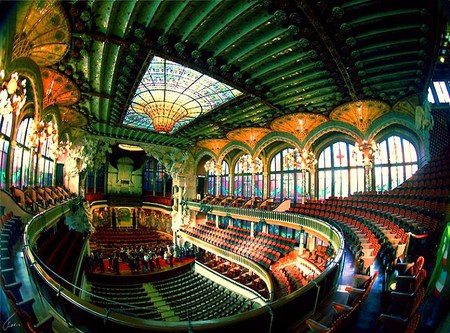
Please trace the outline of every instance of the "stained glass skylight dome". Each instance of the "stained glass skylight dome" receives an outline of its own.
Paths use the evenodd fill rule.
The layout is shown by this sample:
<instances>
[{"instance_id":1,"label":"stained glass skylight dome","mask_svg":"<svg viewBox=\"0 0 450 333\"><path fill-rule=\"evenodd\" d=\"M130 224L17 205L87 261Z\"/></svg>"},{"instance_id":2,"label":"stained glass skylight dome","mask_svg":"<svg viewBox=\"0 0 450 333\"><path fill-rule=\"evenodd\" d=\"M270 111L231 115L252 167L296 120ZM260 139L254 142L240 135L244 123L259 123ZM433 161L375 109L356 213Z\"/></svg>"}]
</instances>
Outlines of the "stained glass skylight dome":
<instances>
[{"instance_id":1,"label":"stained glass skylight dome","mask_svg":"<svg viewBox=\"0 0 450 333\"><path fill-rule=\"evenodd\" d=\"M130 126L166 133L171 133L186 125L202 114L204 114L238 96L243 93L215 79L194 70L160 57L154 56L136 91L124 118L123 124Z\"/></svg>"}]
</instances>

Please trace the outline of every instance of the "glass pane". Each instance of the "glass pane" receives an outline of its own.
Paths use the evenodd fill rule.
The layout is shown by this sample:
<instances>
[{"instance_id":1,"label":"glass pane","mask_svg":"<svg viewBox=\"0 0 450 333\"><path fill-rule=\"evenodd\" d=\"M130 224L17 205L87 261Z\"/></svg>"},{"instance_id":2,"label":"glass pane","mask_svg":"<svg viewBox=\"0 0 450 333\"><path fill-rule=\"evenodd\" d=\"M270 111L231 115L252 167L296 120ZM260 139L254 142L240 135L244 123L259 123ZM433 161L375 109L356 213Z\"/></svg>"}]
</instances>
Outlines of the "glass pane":
<instances>
[{"instance_id":1,"label":"glass pane","mask_svg":"<svg viewBox=\"0 0 450 333\"><path fill-rule=\"evenodd\" d=\"M135 93L124 119L123 124L141 128L171 133L189 123L202 114L204 114L238 96L243 93L223 83L194 70L169 60L154 56Z\"/></svg>"},{"instance_id":2,"label":"glass pane","mask_svg":"<svg viewBox=\"0 0 450 333\"><path fill-rule=\"evenodd\" d=\"M348 159L347 152L347 143L343 142L338 142L333 145L333 161L334 167L344 167L348 166L348 162L347 157Z\"/></svg>"},{"instance_id":3,"label":"glass pane","mask_svg":"<svg viewBox=\"0 0 450 333\"><path fill-rule=\"evenodd\" d=\"M5 189L6 183L6 177L8 165L7 164L7 159L9 148L9 141L0 138L0 187L1 189Z\"/></svg>"},{"instance_id":4,"label":"glass pane","mask_svg":"<svg viewBox=\"0 0 450 333\"><path fill-rule=\"evenodd\" d=\"M1 132L2 133L6 136L9 137L11 136L12 118L12 113L10 113L10 114L2 116L0 116Z\"/></svg>"},{"instance_id":5,"label":"glass pane","mask_svg":"<svg viewBox=\"0 0 450 333\"><path fill-rule=\"evenodd\" d=\"M433 84L440 104L441 103L450 103L450 99L447 87L445 81L434 81Z\"/></svg>"},{"instance_id":6,"label":"glass pane","mask_svg":"<svg viewBox=\"0 0 450 333\"><path fill-rule=\"evenodd\" d=\"M393 136L388 139L389 151L389 160L391 164L398 163L402 163L403 161L401 141L400 137L396 136Z\"/></svg>"},{"instance_id":7,"label":"glass pane","mask_svg":"<svg viewBox=\"0 0 450 333\"><path fill-rule=\"evenodd\" d=\"M428 90L428 94L427 98L429 103L435 104L435 101L431 87L429 87Z\"/></svg>"}]
</instances>

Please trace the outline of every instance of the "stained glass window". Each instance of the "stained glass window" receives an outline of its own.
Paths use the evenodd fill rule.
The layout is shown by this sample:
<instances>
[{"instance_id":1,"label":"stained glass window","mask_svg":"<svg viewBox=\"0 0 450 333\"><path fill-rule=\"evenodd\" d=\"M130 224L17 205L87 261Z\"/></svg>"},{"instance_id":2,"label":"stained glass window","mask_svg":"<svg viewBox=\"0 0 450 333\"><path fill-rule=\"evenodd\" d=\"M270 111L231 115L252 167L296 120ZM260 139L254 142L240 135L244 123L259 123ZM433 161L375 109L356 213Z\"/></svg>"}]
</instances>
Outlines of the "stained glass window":
<instances>
[{"instance_id":1,"label":"stained glass window","mask_svg":"<svg viewBox=\"0 0 450 333\"><path fill-rule=\"evenodd\" d=\"M25 118L20 124L17 133L16 142L17 144L14 150L13 165L12 172L13 170L12 178L11 180L13 185L20 188L31 185L31 172L32 168L31 167L32 163L31 158L31 146L28 139L30 135L32 130L33 118Z\"/></svg>"},{"instance_id":2,"label":"stained glass window","mask_svg":"<svg viewBox=\"0 0 450 333\"><path fill-rule=\"evenodd\" d=\"M380 159L375 161L375 189L378 191L390 190L396 187L412 176L418 170L418 163L417 152L413 144L407 140L398 136L390 136L380 143L381 154Z\"/></svg>"},{"instance_id":3,"label":"stained glass window","mask_svg":"<svg viewBox=\"0 0 450 333\"><path fill-rule=\"evenodd\" d=\"M229 170L229 166L227 162L223 160L222 165L222 173L220 177L221 181L220 192L223 196L228 196L229 194Z\"/></svg>"},{"instance_id":4,"label":"stained glass window","mask_svg":"<svg viewBox=\"0 0 450 333\"><path fill-rule=\"evenodd\" d=\"M331 196L347 196L353 193L364 190L364 169L350 156L355 146L347 142L339 141L341 142L336 142L327 147L320 153L318 161L318 198L327 198Z\"/></svg>"},{"instance_id":5,"label":"stained glass window","mask_svg":"<svg viewBox=\"0 0 450 333\"><path fill-rule=\"evenodd\" d=\"M272 159L270 165L270 192L269 196L278 200L281 200L286 198L290 199L294 202L300 202L303 194L302 181L302 174L300 170L289 169L285 168L284 163L285 156L289 153L293 151L293 148L287 148L276 154ZM306 189L309 189L309 172L307 172L305 177Z\"/></svg>"},{"instance_id":6,"label":"stained glass window","mask_svg":"<svg viewBox=\"0 0 450 333\"><path fill-rule=\"evenodd\" d=\"M235 166L234 183L234 195L244 197L249 199L252 195L252 178L251 180L252 174L249 172L244 172L244 171L241 164L236 162Z\"/></svg>"},{"instance_id":7,"label":"stained glass window","mask_svg":"<svg viewBox=\"0 0 450 333\"><path fill-rule=\"evenodd\" d=\"M41 157L39 161L39 170L38 181L41 186L51 186L53 181L53 176L55 165L54 157L52 152L55 144L51 138L47 138L43 145L41 149Z\"/></svg>"},{"instance_id":8,"label":"stained glass window","mask_svg":"<svg viewBox=\"0 0 450 333\"><path fill-rule=\"evenodd\" d=\"M212 195L215 196L216 194L216 177L213 172L209 171L207 173L207 181L208 179L207 188L207 193Z\"/></svg>"},{"instance_id":9,"label":"stained glass window","mask_svg":"<svg viewBox=\"0 0 450 333\"><path fill-rule=\"evenodd\" d=\"M0 130L2 135L0 135L0 189L5 189L8 165L7 164L7 158L9 150L10 142L10 138L12 122L12 113L6 115L0 116Z\"/></svg>"},{"instance_id":10,"label":"stained glass window","mask_svg":"<svg viewBox=\"0 0 450 333\"><path fill-rule=\"evenodd\" d=\"M142 80L138 86L122 124L139 128L161 132L171 133L186 125L202 114L204 114L238 96L243 93L208 76L179 64L160 57L154 56Z\"/></svg>"}]
</instances>

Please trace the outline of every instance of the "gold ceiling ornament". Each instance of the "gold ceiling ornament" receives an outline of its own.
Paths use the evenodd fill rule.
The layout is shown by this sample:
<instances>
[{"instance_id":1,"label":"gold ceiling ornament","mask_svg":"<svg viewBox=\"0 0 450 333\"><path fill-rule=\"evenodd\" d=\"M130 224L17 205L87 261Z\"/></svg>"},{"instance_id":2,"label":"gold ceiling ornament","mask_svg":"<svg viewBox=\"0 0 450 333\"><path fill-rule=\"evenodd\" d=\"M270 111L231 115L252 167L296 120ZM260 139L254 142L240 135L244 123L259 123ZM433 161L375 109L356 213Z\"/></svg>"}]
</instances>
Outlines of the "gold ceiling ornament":
<instances>
[{"instance_id":1,"label":"gold ceiling ornament","mask_svg":"<svg viewBox=\"0 0 450 333\"><path fill-rule=\"evenodd\" d=\"M255 174L260 173L263 171L263 165L262 161L259 157L255 158L252 158L252 156L248 154L245 154L239 158L238 163L241 167L243 172Z\"/></svg>"},{"instance_id":2,"label":"gold ceiling ornament","mask_svg":"<svg viewBox=\"0 0 450 333\"><path fill-rule=\"evenodd\" d=\"M143 110L148 116L152 119L154 128L157 132L164 133L168 134L174 127L177 122L184 118L188 116L189 113L188 110L181 105L178 105L174 103L154 102L155 103L146 104Z\"/></svg>"},{"instance_id":3,"label":"gold ceiling ornament","mask_svg":"<svg viewBox=\"0 0 450 333\"><path fill-rule=\"evenodd\" d=\"M204 167L206 171L212 173L217 176L221 175L222 173L222 165L221 165L217 163L212 159L206 162Z\"/></svg>"},{"instance_id":4,"label":"gold ceiling ornament","mask_svg":"<svg viewBox=\"0 0 450 333\"><path fill-rule=\"evenodd\" d=\"M331 120L334 120L348 123L356 127L363 133L365 133L372 123L378 118L390 111L390 107L388 104L381 101L371 100L364 100L360 101L346 103L336 108L331 112L330 117Z\"/></svg>"},{"instance_id":5,"label":"gold ceiling ornament","mask_svg":"<svg viewBox=\"0 0 450 333\"><path fill-rule=\"evenodd\" d=\"M246 144L253 149L254 149L257 143L265 136L271 132L271 130L266 128L252 127L237 129L229 132L226 137L230 140L239 141Z\"/></svg>"},{"instance_id":6,"label":"gold ceiling ornament","mask_svg":"<svg viewBox=\"0 0 450 333\"><path fill-rule=\"evenodd\" d=\"M13 113L17 116L19 115L26 101L26 80L19 77L17 72L12 73L9 78L9 80L5 80L5 72L2 68L0 71L0 78L3 82L2 83L0 94L0 115L5 116Z\"/></svg>"},{"instance_id":7,"label":"gold ceiling ornament","mask_svg":"<svg viewBox=\"0 0 450 333\"><path fill-rule=\"evenodd\" d=\"M213 151L216 156L219 156L220 151L229 143L230 143L230 140L226 139L206 139L199 141L197 144L199 147L208 149L212 151Z\"/></svg>"},{"instance_id":8,"label":"gold ceiling ornament","mask_svg":"<svg viewBox=\"0 0 450 333\"><path fill-rule=\"evenodd\" d=\"M307 135L320 125L327 122L328 118L323 115L318 114L304 113L297 113L280 117L275 119L271 124L272 130L280 132L285 132L293 135L302 142L307 136Z\"/></svg>"},{"instance_id":9,"label":"gold ceiling ornament","mask_svg":"<svg viewBox=\"0 0 450 333\"><path fill-rule=\"evenodd\" d=\"M26 13L22 20L18 21L24 23L17 26L13 47L12 60L22 57L29 57L40 66L49 66L58 62L64 57L69 48L71 35L69 22L64 10L59 1L53 0L47 1L34 1L29 5Z\"/></svg>"},{"instance_id":10,"label":"gold ceiling ornament","mask_svg":"<svg viewBox=\"0 0 450 333\"><path fill-rule=\"evenodd\" d=\"M43 110L49 106L53 105L57 105L68 106L76 103L80 98L80 92L78 88L74 82L66 76L55 70L48 68L41 68L41 75L43 83L44 92L43 105Z\"/></svg>"},{"instance_id":11,"label":"gold ceiling ornament","mask_svg":"<svg viewBox=\"0 0 450 333\"><path fill-rule=\"evenodd\" d=\"M62 132L65 128L81 127L86 125L87 123L87 118L82 114L71 107L64 106L60 106L58 107L59 111L61 120L61 128Z\"/></svg>"}]
</instances>

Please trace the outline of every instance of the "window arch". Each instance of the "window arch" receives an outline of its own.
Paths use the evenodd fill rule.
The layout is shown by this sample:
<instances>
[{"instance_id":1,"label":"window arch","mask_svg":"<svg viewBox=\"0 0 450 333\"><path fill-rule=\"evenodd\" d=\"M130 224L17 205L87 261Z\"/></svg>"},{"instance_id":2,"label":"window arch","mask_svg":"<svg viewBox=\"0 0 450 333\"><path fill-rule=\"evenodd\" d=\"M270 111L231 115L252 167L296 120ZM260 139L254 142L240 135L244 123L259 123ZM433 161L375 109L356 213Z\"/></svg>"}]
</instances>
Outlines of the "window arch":
<instances>
[{"instance_id":1,"label":"window arch","mask_svg":"<svg viewBox=\"0 0 450 333\"><path fill-rule=\"evenodd\" d=\"M33 164L31 159L32 153L32 149L30 141L29 143L29 138L32 132L33 118L25 118L20 124L18 128L16 139L16 146L14 150L13 165L11 179L11 184L17 187L21 188L24 186L28 186L32 185L32 165L35 165L35 161Z\"/></svg>"},{"instance_id":2,"label":"window arch","mask_svg":"<svg viewBox=\"0 0 450 333\"><path fill-rule=\"evenodd\" d=\"M375 189L378 191L390 190L396 187L412 176L418 170L418 162L417 151L414 145L408 140L395 135L393 135L380 142L380 158L375 160Z\"/></svg>"},{"instance_id":3,"label":"window arch","mask_svg":"<svg viewBox=\"0 0 450 333\"><path fill-rule=\"evenodd\" d=\"M364 190L364 169L350 156L354 148L354 145L344 141L340 141L331 144L322 150L319 156L318 163L318 198L327 198L331 196L347 196L352 193Z\"/></svg>"},{"instance_id":4,"label":"window arch","mask_svg":"<svg viewBox=\"0 0 450 333\"><path fill-rule=\"evenodd\" d=\"M300 202L303 194L302 183L302 171L295 169L289 169L285 168L284 161L287 154L293 152L294 148L286 148L277 153L272 159L270 163L270 183L269 196L281 200L285 198L289 198L295 202ZM309 172L307 172L306 179L306 189L309 189Z\"/></svg>"},{"instance_id":5,"label":"window arch","mask_svg":"<svg viewBox=\"0 0 450 333\"><path fill-rule=\"evenodd\" d=\"M6 185L6 181L8 165L8 155L11 138L12 118L14 114L10 113L6 115L0 115L0 134L1 132L0 139L0 188L5 190Z\"/></svg>"}]
</instances>

